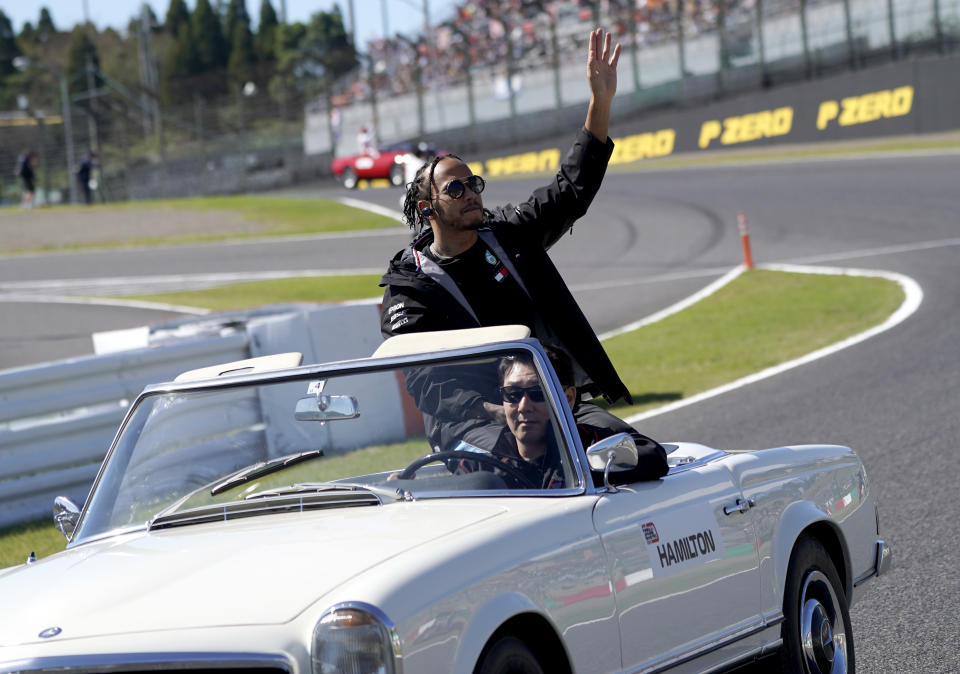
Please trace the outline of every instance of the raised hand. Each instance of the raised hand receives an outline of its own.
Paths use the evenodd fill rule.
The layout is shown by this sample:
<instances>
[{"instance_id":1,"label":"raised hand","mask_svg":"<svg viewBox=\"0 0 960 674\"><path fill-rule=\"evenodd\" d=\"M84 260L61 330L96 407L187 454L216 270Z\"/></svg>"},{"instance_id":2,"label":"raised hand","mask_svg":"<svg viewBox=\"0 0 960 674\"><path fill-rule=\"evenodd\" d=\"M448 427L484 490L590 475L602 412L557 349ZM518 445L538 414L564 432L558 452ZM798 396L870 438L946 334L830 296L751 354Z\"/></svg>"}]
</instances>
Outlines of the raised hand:
<instances>
[{"instance_id":1,"label":"raised hand","mask_svg":"<svg viewBox=\"0 0 960 674\"><path fill-rule=\"evenodd\" d=\"M616 71L621 49L621 44L617 43L611 54L611 36L600 27L590 33L588 53L588 79L592 95L597 102L609 104L615 94L617 85L617 75Z\"/></svg>"}]
</instances>

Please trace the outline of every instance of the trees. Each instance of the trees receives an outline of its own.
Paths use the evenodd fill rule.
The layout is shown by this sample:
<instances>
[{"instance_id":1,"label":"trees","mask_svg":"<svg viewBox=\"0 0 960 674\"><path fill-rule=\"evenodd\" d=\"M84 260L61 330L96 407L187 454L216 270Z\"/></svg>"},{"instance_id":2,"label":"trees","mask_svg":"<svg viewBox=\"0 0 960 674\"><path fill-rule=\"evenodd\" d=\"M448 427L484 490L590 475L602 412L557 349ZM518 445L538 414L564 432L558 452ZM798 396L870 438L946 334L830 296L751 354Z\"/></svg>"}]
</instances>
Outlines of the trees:
<instances>
[{"instance_id":1,"label":"trees","mask_svg":"<svg viewBox=\"0 0 960 674\"><path fill-rule=\"evenodd\" d=\"M184 0L171 0L166 16L165 25L166 30L175 38L179 35L181 26L190 24L190 14Z\"/></svg>"},{"instance_id":2,"label":"trees","mask_svg":"<svg viewBox=\"0 0 960 674\"><path fill-rule=\"evenodd\" d=\"M161 94L165 103L170 104L180 103L189 99L189 79L198 74L198 56L190 22L186 21L180 23L177 33L161 70Z\"/></svg>"},{"instance_id":3,"label":"trees","mask_svg":"<svg viewBox=\"0 0 960 674\"><path fill-rule=\"evenodd\" d=\"M36 32L41 35L48 34L53 34L57 32L52 19L49 9L46 7L42 7L40 11L39 21L36 27Z\"/></svg>"},{"instance_id":4,"label":"trees","mask_svg":"<svg viewBox=\"0 0 960 674\"><path fill-rule=\"evenodd\" d=\"M22 54L17 42L10 18L0 9L0 107L9 108L15 105L16 97L22 87L23 76L13 64L13 60Z\"/></svg>"},{"instance_id":5,"label":"trees","mask_svg":"<svg viewBox=\"0 0 960 674\"><path fill-rule=\"evenodd\" d=\"M95 45L86 29L77 27L72 33L66 55L66 70L67 80L73 90L86 89L88 57L95 71L100 68L100 59Z\"/></svg>"},{"instance_id":6,"label":"trees","mask_svg":"<svg viewBox=\"0 0 960 674\"><path fill-rule=\"evenodd\" d=\"M260 8L259 21L256 43L256 49L258 61L262 63L276 61L276 41L278 24L278 19L270 0L262 0Z\"/></svg>"},{"instance_id":7,"label":"trees","mask_svg":"<svg viewBox=\"0 0 960 674\"><path fill-rule=\"evenodd\" d=\"M9 75L13 74L18 71L13 64L13 59L22 54L22 53L17 43L12 24L8 16L0 8L0 86L2 86L3 80Z\"/></svg>"},{"instance_id":8,"label":"trees","mask_svg":"<svg viewBox=\"0 0 960 674\"><path fill-rule=\"evenodd\" d=\"M225 26L230 45L227 66L229 76L232 81L242 84L250 78L252 65L255 61L255 51L252 33L250 27L250 18L245 5L245 0L230 0L227 9Z\"/></svg>"},{"instance_id":9,"label":"trees","mask_svg":"<svg viewBox=\"0 0 960 674\"><path fill-rule=\"evenodd\" d=\"M319 78L325 88L338 78L357 67L358 63L354 47L348 38L339 8L335 6L332 12L321 11L314 14L307 25L305 38L302 45L303 59L302 65Z\"/></svg>"},{"instance_id":10,"label":"trees","mask_svg":"<svg viewBox=\"0 0 960 674\"><path fill-rule=\"evenodd\" d=\"M340 12L336 8L330 12L321 11L314 14L308 24L296 23L279 26L276 41L276 62L269 85L271 93L278 101L295 92L303 96L316 94L321 90L328 90L337 79L357 67L358 63L355 50L347 35Z\"/></svg>"},{"instance_id":11,"label":"trees","mask_svg":"<svg viewBox=\"0 0 960 674\"><path fill-rule=\"evenodd\" d=\"M197 43L197 50L198 70L203 73L226 67L228 59L228 47L220 20L210 4L209 0L198 0L191 19L192 31Z\"/></svg>"}]
</instances>

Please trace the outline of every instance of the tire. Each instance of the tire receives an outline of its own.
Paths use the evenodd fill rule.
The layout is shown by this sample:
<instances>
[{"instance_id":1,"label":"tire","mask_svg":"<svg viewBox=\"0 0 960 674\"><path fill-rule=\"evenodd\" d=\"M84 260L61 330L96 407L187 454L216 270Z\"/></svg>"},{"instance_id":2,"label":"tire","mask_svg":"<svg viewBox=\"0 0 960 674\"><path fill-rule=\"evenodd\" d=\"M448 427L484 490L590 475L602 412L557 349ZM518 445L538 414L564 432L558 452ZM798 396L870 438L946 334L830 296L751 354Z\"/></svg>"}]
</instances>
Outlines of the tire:
<instances>
[{"instance_id":1,"label":"tire","mask_svg":"<svg viewBox=\"0 0 960 674\"><path fill-rule=\"evenodd\" d=\"M475 669L473 674L545 674L543 670L533 653L520 639L510 636L506 636L497 640L484 651L480 661Z\"/></svg>"},{"instance_id":2,"label":"tire","mask_svg":"<svg viewBox=\"0 0 960 674\"><path fill-rule=\"evenodd\" d=\"M801 537L795 545L788 568L784 594L784 621L781 632L783 642L780 652L781 671L793 674L855 674L855 657L853 636L846 599L838 573L831 558L822 544L814 538Z\"/></svg>"},{"instance_id":3,"label":"tire","mask_svg":"<svg viewBox=\"0 0 960 674\"><path fill-rule=\"evenodd\" d=\"M358 181L355 171L350 167L345 167L341 176L342 185L348 189L356 189Z\"/></svg>"},{"instance_id":4,"label":"tire","mask_svg":"<svg viewBox=\"0 0 960 674\"><path fill-rule=\"evenodd\" d=\"M389 179L391 184L396 187L400 187L404 185L404 178L405 176L404 167L398 164L394 164L390 169L389 174Z\"/></svg>"}]
</instances>

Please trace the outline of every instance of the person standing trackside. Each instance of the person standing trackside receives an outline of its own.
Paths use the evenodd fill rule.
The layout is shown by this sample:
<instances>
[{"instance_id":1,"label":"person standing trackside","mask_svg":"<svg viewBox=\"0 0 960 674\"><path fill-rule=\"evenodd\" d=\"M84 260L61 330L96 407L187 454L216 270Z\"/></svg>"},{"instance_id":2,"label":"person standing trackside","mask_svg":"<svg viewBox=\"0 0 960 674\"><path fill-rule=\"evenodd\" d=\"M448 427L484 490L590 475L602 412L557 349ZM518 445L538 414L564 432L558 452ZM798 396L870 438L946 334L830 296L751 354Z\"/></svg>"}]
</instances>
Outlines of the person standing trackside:
<instances>
[{"instance_id":1,"label":"person standing trackside","mask_svg":"<svg viewBox=\"0 0 960 674\"><path fill-rule=\"evenodd\" d=\"M91 180L93 168L96 166L96 155L91 151L87 151L82 158L78 169L76 173L77 180L83 197L84 203L88 205L92 203L92 197Z\"/></svg>"},{"instance_id":2,"label":"person standing trackside","mask_svg":"<svg viewBox=\"0 0 960 674\"><path fill-rule=\"evenodd\" d=\"M481 197L485 184L460 158L449 155L438 157L422 167L408 189L404 205L404 219L414 231L414 241L392 259L380 285L386 287L381 312L381 330L384 338L403 333L513 324L525 324L542 343L561 346L573 359L580 393L603 396L609 401L632 400L587 320L546 252L586 211L600 187L613 147L608 131L611 104L616 90L620 44L611 49L611 36L599 28L590 34L587 64L591 96L586 119L553 182L537 190L523 204L485 210ZM502 406L486 403L479 394L463 413L473 418L485 417L503 422Z\"/></svg>"},{"instance_id":3,"label":"person standing trackside","mask_svg":"<svg viewBox=\"0 0 960 674\"><path fill-rule=\"evenodd\" d=\"M30 209L34 206L35 192L35 176L36 156L34 152L30 150L25 150L18 158L15 172L21 183L21 208Z\"/></svg>"}]
</instances>

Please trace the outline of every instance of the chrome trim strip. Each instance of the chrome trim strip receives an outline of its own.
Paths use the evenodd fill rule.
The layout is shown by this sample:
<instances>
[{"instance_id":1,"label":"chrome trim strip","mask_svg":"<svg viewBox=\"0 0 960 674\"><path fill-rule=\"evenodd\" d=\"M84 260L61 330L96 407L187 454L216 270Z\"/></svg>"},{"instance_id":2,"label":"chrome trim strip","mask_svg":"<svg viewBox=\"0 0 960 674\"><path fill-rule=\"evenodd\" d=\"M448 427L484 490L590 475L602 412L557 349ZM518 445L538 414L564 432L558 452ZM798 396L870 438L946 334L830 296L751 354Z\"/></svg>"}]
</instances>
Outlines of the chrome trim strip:
<instances>
[{"instance_id":1,"label":"chrome trim strip","mask_svg":"<svg viewBox=\"0 0 960 674\"><path fill-rule=\"evenodd\" d=\"M785 617L780 609L776 609L778 610L771 611L763 615L764 624L771 625L777 625L784 621Z\"/></svg>"},{"instance_id":2,"label":"chrome trim strip","mask_svg":"<svg viewBox=\"0 0 960 674\"><path fill-rule=\"evenodd\" d=\"M281 495L274 497L267 497L253 501L232 501L221 504L206 505L157 517L150 521L147 529L151 531L189 524L224 521L272 513L302 512L315 510L382 505L382 501L376 494L368 492L322 492L315 494L293 495Z\"/></svg>"},{"instance_id":3,"label":"chrome trim strip","mask_svg":"<svg viewBox=\"0 0 960 674\"><path fill-rule=\"evenodd\" d=\"M764 657L772 653L782 645L782 639L778 638L759 647L752 649L748 652L742 655L731 658L704 671L700 674L712 674L718 672L725 672L739 667Z\"/></svg>"},{"instance_id":4,"label":"chrome trim strip","mask_svg":"<svg viewBox=\"0 0 960 674\"><path fill-rule=\"evenodd\" d=\"M736 631L725 637L719 638L713 642L702 646L684 655L677 656L650 667L636 670L645 674L659 674L702 657L737 642L776 627L784 620L783 615L776 611L775 616L772 620L764 619L762 624ZM739 661L745 657L749 659L755 656L737 656L729 662ZM760 648L759 652L776 642L772 641ZM706 671L717 671L715 667ZM726 667L730 665L726 663L721 666ZM751 653L758 649L752 649Z\"/></svg>"},{"instance_id":5,"label":"chrome trim strip","mask_svg":"<svg viewBox=\"0 0 960 674\"><path fill-rule=\"evenodd\" d=\"M342 609L353 609L363 611L372 615L382 623L389 633L394 657L395 674L403 674L403 661L402 644L399 633L395 624L386 614L383 610L376 606L365 602L357 601L347 601L335 604L326 609L318 620L316 625L320 624L324 617L335 611ZM312 635L309 652L312 661L313 651L313 637Z\"/></svg>"},{"instance_id":6,"label":"chrome trim strip","mask_svg":"<svg viewBox=\"0 0 960 674\"><path fill-rule=\"evenodd\" d=\"M763 646L763 650L760 657L765 656L777 651L782 647L783 641L782 637L775 640L770 642L769 642Z\"/></svg>"},{"instance_id":7,"label":"chrome trim strip","mask_svg":"<svg viewBox=\"0 0 960 674\"><path fill-rule=\"evenodd\" d=\"M100 655L83 655L40 657L4 662L0 663L0 673L19 672L39 673L44 672L119 672L133 669L153 671L163 671L194 668L217 669L237 668L243 669L273 667L288 672L294 672L294 664L285 656L243 652L215 652L207 653L191 652L157 653L123 653Z\"/></svg>"},{"instance_id":8,"label":"chrome trim strip","mask_svg":"<svg viewBox=\"0 0 960 674\"><path fill-rule=\"evenodd\" d=\"M884 540L879 539L875 541L875 549L874 566L855 580L854 585L855 588L874 577L878 577L888 572L892 563L892 551L890 547Z\"/></svg>"}]
</instances>

